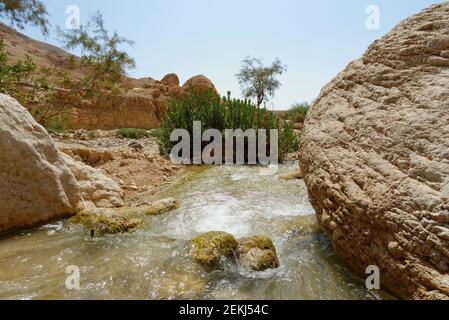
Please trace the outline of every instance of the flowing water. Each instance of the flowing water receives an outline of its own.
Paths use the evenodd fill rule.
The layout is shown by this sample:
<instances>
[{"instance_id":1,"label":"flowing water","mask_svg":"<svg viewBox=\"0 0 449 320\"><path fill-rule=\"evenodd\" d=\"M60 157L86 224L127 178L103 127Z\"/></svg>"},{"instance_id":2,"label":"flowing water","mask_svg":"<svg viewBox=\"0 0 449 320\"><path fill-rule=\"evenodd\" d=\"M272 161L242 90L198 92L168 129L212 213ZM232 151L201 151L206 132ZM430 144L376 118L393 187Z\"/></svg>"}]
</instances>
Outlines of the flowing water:
<instances>
[{"instance_id":1,"label":"flowing water","mask_svg":"<svg viewBox=\"0 0 449 320\"><path fill-rule=\"evenodd\" d=\"M264 176L259 174L259 169L254 167L221 166L212 168L197 174L187 180L173 186L158 197L176 197L182 204L181 208L164 216L144 217L145 226L133 233L107 236L93 239L83 227L62 221L0 241L0 299L377 299L382 297L366 290L363 281L353 276L338 260L325 236L319 230L302 181L282 181L278 176L294 170L297 165L282 165L278 175ZM223 270L207 273L188 258L189 240L201 233L210 231L227 231L237 238L255 235L264 235L273 238L281 264L280 269L261 272L249 272L226 263ZM70 273L66 273L68 266L77 266L80 271L80 288L69 290L66 285Z\"/></svg>"}]
</instances>

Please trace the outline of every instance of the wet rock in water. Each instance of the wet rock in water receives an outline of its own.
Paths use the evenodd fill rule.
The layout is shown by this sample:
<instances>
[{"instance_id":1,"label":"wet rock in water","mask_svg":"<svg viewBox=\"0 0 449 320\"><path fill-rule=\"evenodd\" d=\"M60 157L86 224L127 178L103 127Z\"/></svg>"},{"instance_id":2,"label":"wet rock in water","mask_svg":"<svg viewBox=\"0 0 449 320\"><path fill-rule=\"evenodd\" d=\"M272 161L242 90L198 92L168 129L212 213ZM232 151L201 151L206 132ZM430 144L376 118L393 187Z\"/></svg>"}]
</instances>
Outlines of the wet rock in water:
<instances>
[{"instance_id":1,"label":"wet rock in water","mask_svg":"<svg viewBox=\"0 0 449 320\"><path fill-rule=\"evenodd\" d=\"M180 206L179 202L175 199L171 198L166 198L168 199L163 199L156 202L148 206L137 208L137 210L147 215L161 215L170 212L179 208Z\"/></svg>"},{"instance_id":2,"label":"wet rock in water","mask_svg":"<svg viewBox=\"0 0 449 320\"><path fill-rule=\"evenodd\" d=\"M264 271L268 269L274 269L279 268L280 265L274 245L271 239L261 236L255 236L251 237L243 238L238 241L237 256L239 262L243 267L253 271Z\"/></svg>"},{"instance_id":3,"label":"wet rock in water","mask_svg":"<svg viewBox=\"0 0 449 320\"><path fill-rule=\"evenodd\" d=\"M238 246L238 242L232 235L225 232L208 232L197 237L192 240L190 254L191 258L204 267L210 269L218 268L222 258L232 258Z\"/></svg>"},{"instance_id":4,"label":"wet rock in water","mask_svg":"<svg viewBox=\"0 0 449 320\"><path fill-rule=\"evenodd\" d=\"M405 20L384 37L372 44L362 58L353 62L323 89L308 113L301 140L300 161L311 202L316 211L320 223L338 253L357 273L364 274L369 265L377 265L382 271L381 277L382 287L405 299L449 299L449 293L449 129L449 68L449 2L435 5Z\"/></svg>"},{"instance_id":5,"label":"wet rock in water","mask_svg":"<svg viewBox=\"0 0 449 320\"><path fill-rule=\"evenodd\" d=\"M281 176L280 179L283 180L287 181L292 180L299 180L303 178L303 177L302 173L300 169L299 169L295 171L285 175Z\"/></svg>"},{"instance_id":6,"label":"wet rock in water","mask_svg":"<svg viewBox=\"0 0 449 320\"><path fill-rule=\"evenodd\" d=\"M129 219L124 215L109 209L88 209L79 213L74 217L70 219L70 222L83 225L90 230L91 237L99 237L108 234L115 234L133 231L143 223L141 219Z\"/></svg>"}]
</instances>

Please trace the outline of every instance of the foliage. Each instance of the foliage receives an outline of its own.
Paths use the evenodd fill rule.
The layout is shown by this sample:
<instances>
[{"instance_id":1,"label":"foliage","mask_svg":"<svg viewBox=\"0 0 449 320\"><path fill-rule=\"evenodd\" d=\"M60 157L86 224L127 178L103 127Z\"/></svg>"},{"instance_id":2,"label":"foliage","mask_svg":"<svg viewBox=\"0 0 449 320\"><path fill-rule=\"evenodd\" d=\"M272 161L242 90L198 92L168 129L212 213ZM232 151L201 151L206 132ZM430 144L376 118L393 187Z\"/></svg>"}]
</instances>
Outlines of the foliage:
<instances>
[{"instance_id":1,"label":"foliage","mask_svg":"<svg viewBox=\"0 0 449 320\"><path fill-rule=\"evenodd\" d=\"M263 108L259 109L248 100L243 100L227 98L221 98L211 91L197 92L190 90L181 98L172 98L169 103L169 108L162 119L161 126L157 133L158 142L160 147L161 153L168 155L173 147L178 143L170 141L171 133L176 129L184 129L188 131L192 137L193 131L193 121L200 121L202 124L202 133L209 129L216 129L223 133L227 129L241 129L245 131L249 129L266 129L268 135L270 129L279 129L279 151L279 158L282 160L286 154L297 150L298 146L298 140L291 126L285 125L276 119L273 113ZM270 141L268 137L267 144Z\"/></svg>"},{"instance_id":2,"label":"foliage","mask_svg":"<svg viewBox=\"0 0 449 320\"><path fill-rule=\"evenodd\" d=\"M46 99L40 94L48 89L48 85L44 71L41 76L37 76L38 66L27 56L24 60L20 60L14 64L9 64L8 58L4 48L4 43L0 40L0 92L11 96L17 99L19 103L25 106L30 106L44 102Z\"/></svg>"},{"instance_id":3,"label":"foliage","mask_svg":"<svg viewBox=\"0 0 449 320\"><path fill-rule=\"evenodd\" d=\"M67 108L80 103L85 99L91 99L100 93L113 95L118 91L117 84L120 77L127 70L135 66L134 60L119 48L125 44L132 44L132 42L120 37L117 33L109 34L105 28L101 14L97 13L91 19L86 27L82 26L79 30L73 30L65 32L60 31L60 36L68 49L80 49L82 53L81 59L72 55L67 62L71 69L83 70L84 77L76 78L66 70L51 70L47 68L39 68L28 56L24 61L20 61L13 65L8 63L8 59L2 43L0 43L0 92L11 95L27 108L37 121L44 126L48 126L57 118L68 114Z\"/></svg>"},{"instance_id":4,"label":"foliage","mask_svg":"<svg viewBox=\"0 0 449 320\"><path fill-rule=\"evenodd\" d=\"M57 116L56 116L49 120L47 124L46 125L46 130L50 133L59 133L67 131L69 127L68 124L69 120L67 114L61 114Z\"/></svg>"},{"instance_id":5,"label":"foliage","mask_svg":"<svg viewBox=\"0 0 449 320\"><path fill-rule=\"evenodd\" d=\"M80 66L86 70L86 76L78 83L85 91L89 91L109 87L123 75L127 70L135 68L135 61L124 51L119 48L124 45L132 45L135 43L120 36L115 32L109 34L105 27L102 15L98 12L92 15L90 20L86 26L81 25L79 29L64 31L59 27L58 33L65 48L69 50L79 49L81 52ZM71 61L76 64L77 61Z\"/></svg>"},{"instance_id":6,"label":"foliage","mask_svg":"<svg viewBox=\"0 0 449 320\"><path fill-rule=\"evenodd\" d=\"M137 139L146 138L150 136L149 132L145 130L141 129L129 128L123 128L118 130L117 134L120 138L133 139Z\"/></svg>"},{"instance_id":7,"label":"foliage","mask_svg":"<svg viewBox=\"0 0 449 320\"><path fill-rule=\"evenodd\" d=\"M299 140L298 136L295 132L293 127L293 123L289 122L282 122L282 127L279 131L279 153L281 161L283 160L285 156L289 153L295 152L299 150Z\"/></svg>"},{"instance_id":8,"label":"foliage","mask_svg":"<svg viewBox=\"0 0 449 320\"><path fill-rule=\"evenodd\" d=\"M26 24L28 24L40 27L42 32L47 35L49 31L48 13L45 4L40 0L0 0L0 17L8 19L11 23L21 29L23 29Z\"/></svg>"},{"instance_id":9,"label":"foliage","mask_svg":"<svg viewBox=\"0 0 449 320\"><path fill-rule=\"evenodd\" d=\"M294 123L304 123L305 120L310 107L311 106L307 103L298 103L294 105L293 105L291 109L287 112L285 117L287 121L288 120L289 120Z\"/></svg>"},{"instance_id":10,"label":"foliage","mask_svg":"<svg viewBox=\"0 0 449 320\"><path fill-rule=\"evenodd\" d=\"M271 97L274 97L275 92L280 88L281 84L277 77L278 76L283 74L287 69L287 67L282 65L281 61L277 57L270 67L264 66L262 59L247 57L242 61L242 66L240 71L236 76L241 86L243 94L247 98L255 98L258 109L264 102Z\"/></svg>"}]
</instances>

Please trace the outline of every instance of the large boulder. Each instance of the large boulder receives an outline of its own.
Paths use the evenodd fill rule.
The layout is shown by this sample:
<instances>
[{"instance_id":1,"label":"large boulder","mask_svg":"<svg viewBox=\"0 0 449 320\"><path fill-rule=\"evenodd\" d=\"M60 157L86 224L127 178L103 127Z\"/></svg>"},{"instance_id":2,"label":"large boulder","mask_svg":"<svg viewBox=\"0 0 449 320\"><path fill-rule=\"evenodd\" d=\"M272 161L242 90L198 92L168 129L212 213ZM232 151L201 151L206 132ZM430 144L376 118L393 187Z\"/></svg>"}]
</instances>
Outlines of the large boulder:
<instances>
[{"instance_id":1,"label":"large boulder","mask_svg":"<svg viewBox=\"0 0 449 320\"><path fill-rule=\"evenodd\" d=\"M179 86L180 82L179 78L176 74L172 73L166 75L162 78L161 82L171 87L175 86Z\"/></svg>"},{"instance_id":2,"label":"large boulder","mask_svg":"<svg viewBox=\"0 0 449 320\"><path fill-rule=\"evenodd\" d=\"M193 77L186 81L182 88L185 92L186 91L192 90L198 92L202 92L209 91L218 94L218 93L212 81L203 75L198 75Z\"/></svg>"},{"instance_id":3,"label":"large boulder","mask_svg":"<svg viewBox=\"0 0 449 320\"><path fill-rule=\"evenodd\" d=\"M0 94L0 232L23 228L46 222L53 219L74 215L87 207L114 207L123 205L122 198L122 191L116 183L96 170L70 158L58 150L51 138L44 128L35 122L31 115L13 98Z\"/></svg>"},{"instance_id":4,"label":"large boulder","mask_svg":"<svg viewBox=\"0 0 449 320\"><path fill-rule=\"evenodd\" d=\"M364 275L368 265L380 266L382 286L402 298L422 299L449 298L449 42L449 3L435 5L404 21L383 38L373 43L361 59L353 62L324 88L309 112L303 132L300 154L301 167L311 200L321 225L331 240L337 252L357 271Z\"/></svg>"}]
</instances>

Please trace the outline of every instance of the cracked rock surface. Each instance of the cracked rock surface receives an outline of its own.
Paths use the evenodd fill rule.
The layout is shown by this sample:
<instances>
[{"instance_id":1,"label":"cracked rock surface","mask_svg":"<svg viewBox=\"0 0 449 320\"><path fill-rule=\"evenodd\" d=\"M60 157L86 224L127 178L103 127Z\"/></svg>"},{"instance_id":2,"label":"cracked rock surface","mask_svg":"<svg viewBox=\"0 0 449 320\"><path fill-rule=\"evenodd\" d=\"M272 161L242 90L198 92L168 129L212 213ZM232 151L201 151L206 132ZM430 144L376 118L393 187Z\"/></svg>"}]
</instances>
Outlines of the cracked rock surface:
<instances>
[{"instance_id":1,"label":"cracked rock surface","mask_svg":"<svg viewBox=\"0 0 449 320\"><path fill-rule=\"evenodd\" d=\"M348 264L362 275L370 264L380 266L382 286L403 299L449 299L449 28L449 2L428 8L402 22L383 38L373 43L361 59L353 62L323 89L310 111L304 127L300 153L301 169L320 223L338 252Z\"/></svg>"}]
</instances>

